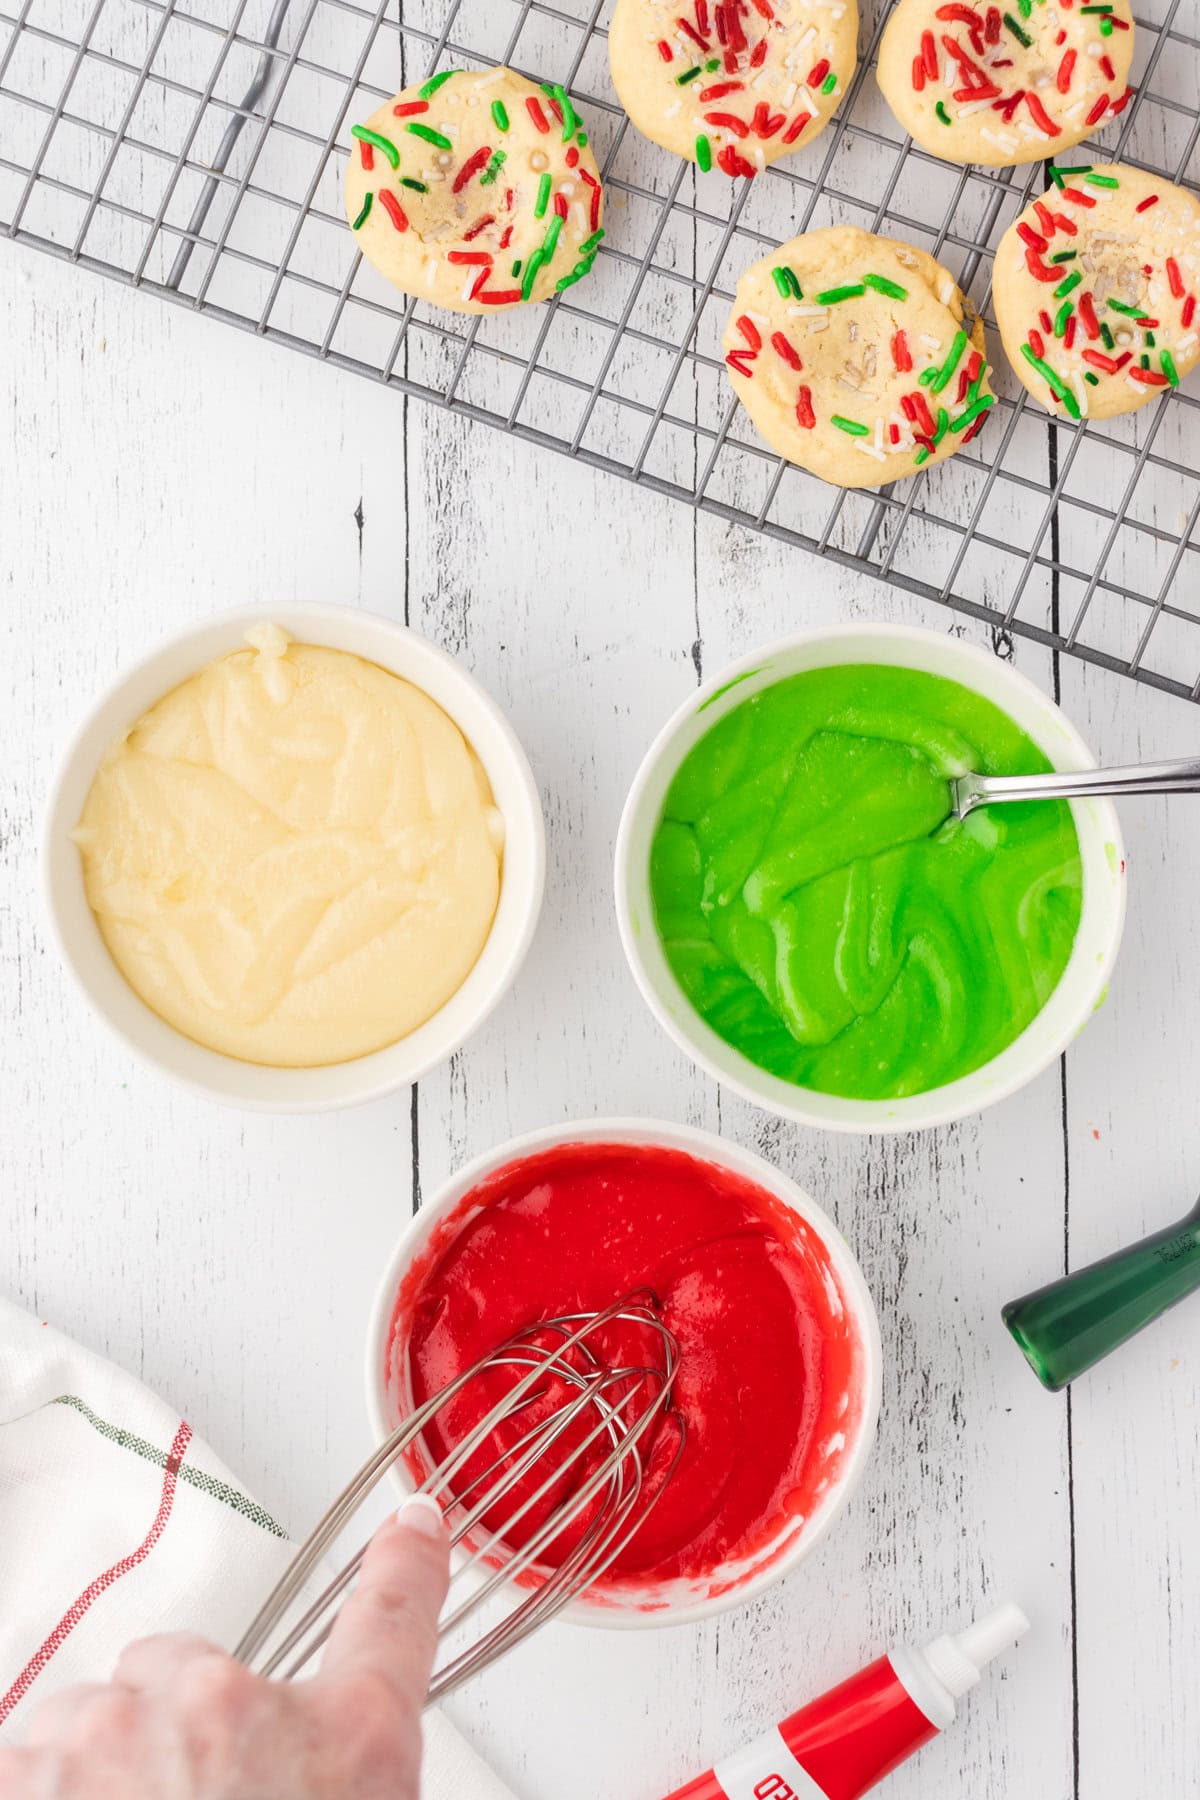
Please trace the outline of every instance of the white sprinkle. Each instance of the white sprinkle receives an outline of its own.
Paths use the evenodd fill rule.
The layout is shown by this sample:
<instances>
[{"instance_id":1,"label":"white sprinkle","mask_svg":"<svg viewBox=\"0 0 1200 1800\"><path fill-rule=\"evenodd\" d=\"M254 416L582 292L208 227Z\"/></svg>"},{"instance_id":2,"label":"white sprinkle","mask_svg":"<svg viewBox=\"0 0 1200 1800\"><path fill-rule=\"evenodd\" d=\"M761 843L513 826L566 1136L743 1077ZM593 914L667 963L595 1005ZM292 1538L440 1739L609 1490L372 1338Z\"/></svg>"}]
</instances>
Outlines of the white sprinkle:
<instances>
[{"instance_id":1,"label":"white sprinkle","mask_svg":"<svg viewBox=\"0 0 1200 1800\"><path fill-rule=\"evenodd\" d=\"M502 78L505 70L501 67L497 67L478 80L476 84L477 89L484 89Z\"/></svg>"},{"instance_id":2,"label":"white sprinkle","mask_svg":"<svg viewBox=\"0 0 1200 1800\"><path fill-rule=\"evenodd\" d=\"M760 332L771 332L771 321L765 314L748 310L745 315L759 328Z\"/></svg>"},{"instance_id":3,"label":"white sprinkle","mask_svg":"<svg viewBox=\"0 0 1200 1800\"><path fill-rule=\"evenodd\" d=\"M1085 54L1093 58L1098 59L1103 52L1101 44L1094 42L1089 42L1085 50Z\"/></svg>"},{"instance_id":4,"label":"white sprinkle","mask_svg":"<svg viewBox=\"0 0 1200 1800\"><path fill-rule=\"evenodd\" d=\"M993 103L989 100L984 100L965 104L957 109L957 117L964 118L989 109Z\"/></svg>"},{"instance_id":5,"label":"white sprinkle","mask_svg":"<svg viewBox=\"0 0 1200 1800\"><path fill-rule=\"evenodd\" d=\"M941 347L941 340L938 338L929 334L921 334L918 341L922 344L935 352L940 351Z\"/></svg>"},{"instance_id":6,"label":"white sprinkle","mask_svg":"<svg viewBox=\"0 0 1200 1800\"><path fill-rule=\"evenodd\" d=\"M670 107L666 109L663 116L666 118L673 118L682 110L683 100L676 100Z\"/></svg>"},{"instance_id":7,"label":"white sprinkle","mask_svg":"<svg viewBox=\"0 0 1200 1800\"><path fill-rule=\"evenodd\" d=\"M471 291L478 276L479 271L477 267L469 269L462 293L461 298L464 302L469 300L471 296Z\"/></svg>"},{"instance_id":8,"label":"white sprinkle","mask_svg":"<svg viewBox=\"0 0 1200 1800\"><path fill-rule=\"evenodd\" d=\"M794 82L789 82L781 101L781 106L789 112L798 92L798 85Z\"/></svg>"},{"instance_id":9,"label":"white sprinkle","mask_svg":"<svg viewBox=\"0 0 1200 1800\"><path fill-rule=\"evenodd\" d=\"M812 318L827 318L828 308L807 303L789 305L786 310L789 316Z\"/></svg>"},{"instance_id":10,"label":"white sprinkle","mask_svg":"<svg viewBox=\"0 0 1200 1800\"><path fill-rule=\"evenodd\" d=\"M941 304L948 305L955 291L955 284L952 279L946 278L939 284L938 297Z\"/></svg>"},{"instance_id":11,"label":"white sprinkle","mask_svg":"<svg viewBox=\"0 0 1200 1800\"><path fill-rule=\"evenodd\" d=\"M859 438L855 438L855 446L862 453L877 461L881 462L885 460L885 452L874 444L870 444Z\"/></svg>"},{"instance_id":12,"label":"white sprinkle","mask_svg":"<svg viewBox=\"0 0 1200 1800\"><path fill-rule=\"evenodd\" d=\"M1076 390L1081 414L1086 417L1089 412L1089 404L1088 389L1081 372L1075 371L1073 379Z\"/></svg>"}]
</instances>

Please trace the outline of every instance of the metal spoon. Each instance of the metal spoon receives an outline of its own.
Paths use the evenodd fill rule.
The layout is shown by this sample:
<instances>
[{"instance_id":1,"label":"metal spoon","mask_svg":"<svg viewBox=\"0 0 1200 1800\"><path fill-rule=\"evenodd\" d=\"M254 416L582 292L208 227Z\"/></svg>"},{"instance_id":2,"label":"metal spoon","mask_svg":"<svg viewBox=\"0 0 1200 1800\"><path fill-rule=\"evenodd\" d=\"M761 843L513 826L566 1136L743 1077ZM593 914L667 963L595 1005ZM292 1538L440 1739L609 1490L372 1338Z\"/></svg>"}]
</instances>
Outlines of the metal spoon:
<instances>
[{"instance_id":1,"label":"metal spoon","mask_svg":"<svg viewBox=\"0 0 1200 1800\"><path fill-rule=\"evenodd\" d=\"M950 781L952 815L962 820L978 806L1001 802L1106 795L1200 792L1200 757L1148 763L1107 770L1097 769L1018 776L984 776L972 771Z\"/></svg>"}]
</instances>

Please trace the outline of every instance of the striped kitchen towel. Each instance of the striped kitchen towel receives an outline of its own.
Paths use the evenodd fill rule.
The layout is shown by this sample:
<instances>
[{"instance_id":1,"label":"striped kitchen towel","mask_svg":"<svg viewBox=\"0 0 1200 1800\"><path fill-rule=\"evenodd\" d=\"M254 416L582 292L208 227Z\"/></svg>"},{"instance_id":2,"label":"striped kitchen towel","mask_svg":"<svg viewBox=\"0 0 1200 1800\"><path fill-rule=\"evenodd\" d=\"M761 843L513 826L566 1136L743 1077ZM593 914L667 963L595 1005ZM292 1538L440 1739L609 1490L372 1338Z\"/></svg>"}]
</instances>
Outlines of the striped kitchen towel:
<instances>
[{"instance_id":1,"label":"striped kitchen towel","mask_svg":"<svg viewBox=\"0 0 1200 1800\"><path fill-rule=\"evenodd\" d=\"M0 1729L0 1741L20 1742L24 1720L37 1702L69 1684L106 1679L127 1642L162 1631L193 1630L229 1648L239 1638L257 1599L266 1596L293 1551L281 1526L243 1490L191 1428L136 1379L0 1298ZM512 1800L511 1794L439 1713L427 1713L424 1800Z\"/></svg>"}]
</instances>

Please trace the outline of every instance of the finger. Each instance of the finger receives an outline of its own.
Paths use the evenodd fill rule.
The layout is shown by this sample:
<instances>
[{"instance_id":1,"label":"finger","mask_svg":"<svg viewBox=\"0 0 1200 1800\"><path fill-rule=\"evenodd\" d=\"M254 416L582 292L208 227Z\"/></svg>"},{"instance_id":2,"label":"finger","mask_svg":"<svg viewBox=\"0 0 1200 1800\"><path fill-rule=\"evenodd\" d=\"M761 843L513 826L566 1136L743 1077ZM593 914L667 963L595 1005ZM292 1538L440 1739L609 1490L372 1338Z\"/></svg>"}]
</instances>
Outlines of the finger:
<instances>
[{"instance_id":1,"label":"finger","mask_svg":"<svg viewBox=\"0 0 1200 1800\"><path fill-rule=\"evenodd\" d=\"M90 1704L110 1691L104 1683L84 1683L68 1687L40 1703L33 1709L26 1735L26 1742L31 1748L56 1743L71 1729L78 1729L78 1723Z\"/></svg>"},{"instance_id":2,"label":"finger","mask_svg":"<svg viewBox=\"0 0 1200 1800\"><path fill-rule=\"evenodd\" d=\"M376 1533L367 1549L358 1583L338 1615L325 1651L320 1680L342 1680L370 1674L387 1682L396 1700L417 1712L424 1701L436 1648L438 1617L448 1586L449 1543L440 1508L427 1496L414 1496Z\"/></svg>"},{"instance_id":3,"label":"finger","mask_svg":"<svg viewBox=\"0 0 1200 1800\"><path fill-rule=\"evenodd\" d=\"M30 1749L0 1748L0 1800L52 1800L54 1778L53 1761Z\"/></svg>"},{"instance_id":4,"label":"finger","mask_svg":"<svg viewBox=\"0 0 1200 1800\"><path fill-rule=\"evenodd\" d=\"M120 1655L113 1676L114 1682L128 1688L144 1690L154 1689L173 1684L184 1668L200 1660L225 1655L219 1648L197 1634L181 1632L141 1639L127 1646Z\"/></svg>"}]
</instances>

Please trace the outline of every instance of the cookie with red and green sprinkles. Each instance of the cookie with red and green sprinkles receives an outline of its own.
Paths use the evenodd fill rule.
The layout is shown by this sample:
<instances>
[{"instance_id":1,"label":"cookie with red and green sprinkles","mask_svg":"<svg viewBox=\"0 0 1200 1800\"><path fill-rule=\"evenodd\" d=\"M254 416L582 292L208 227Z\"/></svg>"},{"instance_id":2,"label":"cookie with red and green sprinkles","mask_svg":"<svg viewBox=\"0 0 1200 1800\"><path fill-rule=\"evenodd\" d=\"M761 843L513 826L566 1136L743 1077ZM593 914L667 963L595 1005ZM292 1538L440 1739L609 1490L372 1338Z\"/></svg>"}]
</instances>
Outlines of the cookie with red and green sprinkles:
<instances>
[{"instance_id":1,"label":"cookie with red and green sprinkles","mask_svg":"<svg viewBox=\"0 0 1200 1800\"><path fill-rule=\"evenodd\" d=\"M1177 385L1200 359L1200 200L1152 173L1115 163L1100 167L1051 165L1052 187L1023 211L1003 237L996 252L993 291L995 312L1005 350L1022 385L1048 410L1061 417L1106 419L1137 409Z\"/></svg>"},{"instance_id":2,"label":"cookie with red and green sprinkles","mask_svg":"<svg viewBox=\"0 0 1200 1800\"><path fill-rule=\"evenodd\" d=\"M745 270L723 338L727 370L736 393L768 445L787 459L839 487L871 487L895 481L954 454L979 433L993 404L982 324L947 270L925 251L854 227L834 226L802 234Z\"/></svg>"},{"instance_id":3,"label":"cookie with red and green sprinkles","mask_svg":"<svg viewBox=\"0 0 1200 1800\"><path fill-rule=\"evenodd\" d=\"M973 4L960 0L899 0L880 42L878 82L900 125L927 151L953 162L1005 167L1050 158L1100 130L1127 106L1134 33L1129 0L999 0L999 4Z\"/></svg>"},{"instance_id":4,"label":"cookie with red and green sprinkles","mask_svg":"<svg viewBox=\"0 0 1200 1800\"><path fill-rule=\"evenodd\" d=\"M590 271L602 238L603 193L586 128L569 95L560 85L536 85L506 67L484 71L445 71L399 94L352 130L353 145L346 174L346 217L366 258L401 291L458 312L486 313L546 299L573 286Z\"/></svg>"},{"instance_id":5,"label":"cookie with red and green sprinkles","mask_svg":"<svg viewBox=\"0 0 1200 1800\"><path fill-rule=\"evenodd\" d=\"M636 127L653 141L704 170L717 169L730 176L750 177L820 134L836 110L856 69L857 0L618 0L609 31L610 66L618 97Z\"/></svg>"}]
</instances>

